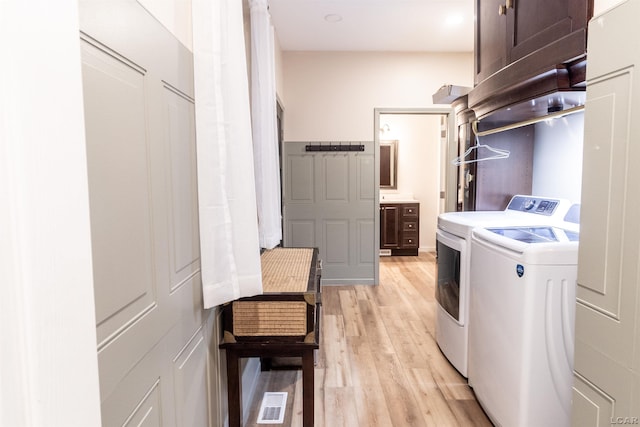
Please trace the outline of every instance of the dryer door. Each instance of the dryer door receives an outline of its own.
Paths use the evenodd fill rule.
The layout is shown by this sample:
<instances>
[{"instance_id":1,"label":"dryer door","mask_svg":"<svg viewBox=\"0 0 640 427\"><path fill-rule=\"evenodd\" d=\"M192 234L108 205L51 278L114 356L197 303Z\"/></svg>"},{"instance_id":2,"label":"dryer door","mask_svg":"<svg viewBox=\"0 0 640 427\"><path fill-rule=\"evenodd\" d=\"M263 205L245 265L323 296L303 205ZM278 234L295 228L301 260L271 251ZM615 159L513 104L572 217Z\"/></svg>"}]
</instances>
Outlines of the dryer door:
<instances>
[{"instance_id":1,"label":"dryer door","mask_svg":"<svg viewBox=\"0 0 640 427\"><path fill-rule=\"evenodd\" d=\"M437 262L437 284L435 292L436 299L441 307L454 319L461 325L464 321L461 317L461 290L464 272L464 261L466 258L466 243L465 239L452 235L441 230L437 230L436 250Z\"/></svg>"}]
</instances>

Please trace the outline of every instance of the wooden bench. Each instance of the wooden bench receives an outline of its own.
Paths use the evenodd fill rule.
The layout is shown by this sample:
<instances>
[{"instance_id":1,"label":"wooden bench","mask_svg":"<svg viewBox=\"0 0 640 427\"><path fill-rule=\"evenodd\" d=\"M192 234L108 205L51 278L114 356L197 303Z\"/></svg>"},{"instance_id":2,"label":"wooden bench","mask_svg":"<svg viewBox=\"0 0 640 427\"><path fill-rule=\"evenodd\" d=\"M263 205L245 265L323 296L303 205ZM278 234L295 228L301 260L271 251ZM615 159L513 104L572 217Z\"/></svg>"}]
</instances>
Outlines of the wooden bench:
<instances>
[{"instance_id":1,"label":"wooden bench","mask_svg":"<svg viewBox=\"0 0 640 427\"><path fill-rule=\"evenodd\" d=\"M314 351L319 348L319 341L321 290L320 286L321 268L317 248L276 248L264 252L261 256L263 287L263 294L240 299L227 304L223 308L223 340L219 348L226 350L229 418L229 427L241 427L241 387L240 358L259 357L267 362L262 364L270 367L270 359L278 357L300 357L303 380L303 427L312 427L314 423Z\"/></svg>"}]
</instances>

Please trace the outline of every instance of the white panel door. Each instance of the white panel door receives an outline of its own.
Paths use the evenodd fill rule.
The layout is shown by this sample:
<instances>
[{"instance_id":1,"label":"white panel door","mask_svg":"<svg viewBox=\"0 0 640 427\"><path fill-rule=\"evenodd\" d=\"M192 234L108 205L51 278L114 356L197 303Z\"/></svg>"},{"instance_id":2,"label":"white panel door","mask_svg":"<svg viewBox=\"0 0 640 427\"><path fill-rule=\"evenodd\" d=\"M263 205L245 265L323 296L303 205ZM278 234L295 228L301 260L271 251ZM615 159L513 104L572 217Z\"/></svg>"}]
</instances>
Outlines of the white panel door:
<instances>
[{"instance_id":1,"label":"white panel door","mask_svg":"<svg viewBox=\"0 0 640 427\"><path fill-rule=\"evenodd\" d=\"M217 426L222 424L216 392L219 372L215 311L203 311L199 254L192 54L143 8L134 0L112 2L80 1L80 21L92 240L97 323L97 345L103 425L130 425Z\"/></svg>"},{"instance_id":2,"label":"white panel door","mask_svg":"<svg viewBox=\"0 0 640 427\"><path fill-rule=\"evenodd\" d=\"M574 371L573 426L609 426L615 424L640 424L640 293L638 287L640 280L640 200L638 196L640 149L640 124L637 119L640 108L640 89L635 81L635 69L640 63L640 43L629 43L628 29L635 25L635 17L640 16L640 0L631 0L594 19L589 26L589 61L585 125L581 220L576 317L576 339Z\"/></svg>"},{"instance_id":3,"label":"white panel door","mask_svg":"<svg viewBox=\"0 0 640 427\"><path fill-rule=\"evenodd\" d=\"M284 247L318 247L323 264L323 284L373 284L375 259L374 198L375 192L373 142L365 142L365 152L305 152L306 142L285 142L283 155Z\"/></svg>"}]
</instances>

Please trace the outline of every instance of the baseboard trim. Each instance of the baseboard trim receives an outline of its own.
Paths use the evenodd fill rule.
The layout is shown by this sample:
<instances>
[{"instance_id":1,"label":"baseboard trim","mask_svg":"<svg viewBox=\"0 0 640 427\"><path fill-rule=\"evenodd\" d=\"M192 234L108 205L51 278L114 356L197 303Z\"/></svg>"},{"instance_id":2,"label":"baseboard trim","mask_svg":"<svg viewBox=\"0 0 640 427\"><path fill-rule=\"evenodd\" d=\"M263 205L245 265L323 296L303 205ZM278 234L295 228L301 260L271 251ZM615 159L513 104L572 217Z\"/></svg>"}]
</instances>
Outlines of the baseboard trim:
<instances>
[{"instance_id":1,"label":"baseboard trim","mask_svg":"<svg viewBox=\"0 0 640 427\"><path fill-rule=\"evenodd\" d=\"M369 279L325 279L323 276L322 281L322 285L325 286L353 285L375 285L373 278Z\"/></svg>"}]
</instances>

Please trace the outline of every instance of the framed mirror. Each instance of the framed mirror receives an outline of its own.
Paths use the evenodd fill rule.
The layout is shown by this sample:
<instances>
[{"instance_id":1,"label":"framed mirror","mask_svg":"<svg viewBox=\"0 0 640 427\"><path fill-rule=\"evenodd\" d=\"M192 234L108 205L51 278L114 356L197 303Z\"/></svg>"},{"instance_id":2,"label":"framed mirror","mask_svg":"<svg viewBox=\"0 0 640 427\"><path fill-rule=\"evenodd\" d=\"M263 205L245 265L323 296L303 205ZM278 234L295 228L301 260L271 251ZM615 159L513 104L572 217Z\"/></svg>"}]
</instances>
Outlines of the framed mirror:
<instances>
[{"instance_id":1,"label":"framed mirror","mask_svg":"<svg viewBox=\"0 0 640 427\"><path fill-rule=\"evenodd\" d=\"M382 140L380 143L380 188L391 189L397 189L397 158L398 140Z\"/></svg>"}]
</instances>

